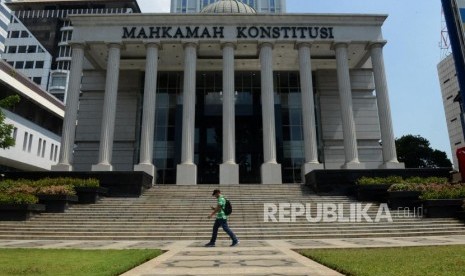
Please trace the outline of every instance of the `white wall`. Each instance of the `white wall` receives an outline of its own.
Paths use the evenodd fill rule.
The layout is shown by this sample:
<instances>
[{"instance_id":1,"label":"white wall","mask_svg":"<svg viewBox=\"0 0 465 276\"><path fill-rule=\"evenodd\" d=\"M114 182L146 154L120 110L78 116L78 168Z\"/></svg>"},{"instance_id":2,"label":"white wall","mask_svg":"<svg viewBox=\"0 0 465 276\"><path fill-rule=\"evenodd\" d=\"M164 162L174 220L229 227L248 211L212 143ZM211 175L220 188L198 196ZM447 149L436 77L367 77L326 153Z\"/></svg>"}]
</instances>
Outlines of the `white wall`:
<instances>
[{"instance_id":1,"label":"white wall","mask_svg":"<svg viewBox=\"0 0 465 276\"><path fill-rule=\"evenodd\" d=\"M13 124L16 129L16 145L6 150L0 148L0 164L22 170L50 170L52 165L57 163L60 147L60 137L57 135L21 117L7 110L2 109L6 116L6 123ZM41 141L40 152L39 151L39 141ZM27 132L27 138L25 142L25 135ZM32 134L32 142L30 138Z\"/></svg>"}]
</instances>

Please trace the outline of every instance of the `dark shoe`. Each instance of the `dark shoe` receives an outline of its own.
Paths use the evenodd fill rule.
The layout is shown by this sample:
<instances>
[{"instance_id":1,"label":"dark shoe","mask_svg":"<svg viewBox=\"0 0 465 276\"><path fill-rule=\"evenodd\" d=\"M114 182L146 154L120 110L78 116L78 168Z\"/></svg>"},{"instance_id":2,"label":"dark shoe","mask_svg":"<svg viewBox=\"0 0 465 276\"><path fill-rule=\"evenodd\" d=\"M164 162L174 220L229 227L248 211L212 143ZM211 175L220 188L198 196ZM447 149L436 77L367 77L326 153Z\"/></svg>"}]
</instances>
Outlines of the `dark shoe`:
<instances>
[{"instance_id":1,"label":"dark shoe","mask_svg":"<svg viewBox=\"0 0 465 276\"><path fill-rule=\"evenodd\" d=\"M239 240L235 241L233 241L233 242L230 246L230 247L234 247L238 245L239 245L240 241L239 243Z\"/></svg>"},{"instance_id":2,"label":"dark shoe","mask_svg":"<svg viewBox=\"0 0 465 276\"><path fill-rule=\"evenodd\" d=\"M215 247L215 244L210 242L206 244L205 243L204 247Z\"/></svg>"}]
</instances>

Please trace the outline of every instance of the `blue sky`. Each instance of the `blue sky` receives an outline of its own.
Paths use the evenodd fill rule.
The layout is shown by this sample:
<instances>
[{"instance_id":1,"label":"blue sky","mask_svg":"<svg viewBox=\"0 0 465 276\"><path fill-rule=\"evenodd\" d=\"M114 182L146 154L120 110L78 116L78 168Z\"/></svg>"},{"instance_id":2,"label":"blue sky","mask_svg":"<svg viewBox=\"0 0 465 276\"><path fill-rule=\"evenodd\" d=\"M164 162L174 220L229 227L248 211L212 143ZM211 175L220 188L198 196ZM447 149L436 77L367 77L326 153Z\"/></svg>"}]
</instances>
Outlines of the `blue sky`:
<instances>
[{"instance_id":1,"label":"blue sky","mask_svg":"<svg viewBox=\"0 0 465 276\"><path fill-rule=\"evenodd\" d=\"M439 45L441 30L441 1L418 0L287 0L287 13L361 13L388 14L389 16L383 27L383 34L388 43L384 50L386 70L389 88L395 136L400 137L406 134L421 135L429 140L433 148L444 151L451 157L450 148L436 65L440 62L440 52ZM170 0L138 0L143 12L168 12Z\"/></svg>"}]
</instances>

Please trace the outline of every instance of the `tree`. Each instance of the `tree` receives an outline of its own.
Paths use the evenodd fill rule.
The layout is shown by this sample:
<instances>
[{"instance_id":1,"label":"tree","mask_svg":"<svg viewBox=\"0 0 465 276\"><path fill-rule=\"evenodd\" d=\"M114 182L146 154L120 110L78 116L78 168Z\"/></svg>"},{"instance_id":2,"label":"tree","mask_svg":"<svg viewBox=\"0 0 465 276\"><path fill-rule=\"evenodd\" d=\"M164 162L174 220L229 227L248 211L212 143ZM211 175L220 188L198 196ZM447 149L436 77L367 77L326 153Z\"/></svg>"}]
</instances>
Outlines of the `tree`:
<instances>
[{"instance_id":1,"label":"tree","mask_svg":"<svg viewBox=\"0 0 465 276\"><path fill-rule=\"evenodd\" d=\"M17 95L12 95L0 100L0 148L5 149L15 145L15 141L12 136L12 132L14 128L13 124L9 124L5 123L6 116L5 115L2 109L3 108L9 108L13 106L19 102L21 98Z\"/></svg>"},{"instance_id":2,"label":"tree","mask_svg":"<svg viewBox=\"0 0 465 276\"><path fill-rule=\"evenodd\" d=\"M399 161L405 163L406 168L431 168L448 167L452 167L452 163L447 157L445 152L433 149L430 146L430 142L426 139L418 135L405 135L400 138L396 139L395 142Z\"/></svg>"}]
</instances>

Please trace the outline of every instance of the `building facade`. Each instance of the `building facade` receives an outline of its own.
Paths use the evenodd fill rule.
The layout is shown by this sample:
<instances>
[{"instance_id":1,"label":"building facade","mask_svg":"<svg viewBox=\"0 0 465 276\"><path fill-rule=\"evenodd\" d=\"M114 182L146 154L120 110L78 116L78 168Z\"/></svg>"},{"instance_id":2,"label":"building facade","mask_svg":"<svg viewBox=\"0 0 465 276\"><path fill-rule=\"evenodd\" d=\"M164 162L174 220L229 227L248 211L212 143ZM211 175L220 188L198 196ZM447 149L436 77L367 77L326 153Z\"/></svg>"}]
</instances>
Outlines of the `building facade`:
<instances>
[{"instance_id":1,"label":"building facade","mask_svg":"<svg viewBox=\"0 0 465 276\"><path fill-rule=\"evenodd\" d=\"M10 21L10 17L11 15L10 11L6 6L4 3L4 0L1 0L0 3L0 56L5 51L5 47L4 43L5 43L7 37L7 33L8 25Z\"/></svg>"},{"instance_id":2,"label":"building facade","mask_svg":"<svg viewBox=\"0 0 465 276\"><path fill-rule=\"evenodd\" d=\"M20 102L11 108L2 110L6 117L5 122L14 126L13 137L15 141L15 145L7 149L0 149L0 171L41 171L50 170L52 165L57 164L60 147L61 133L65 108L63 103L41 89L33 82L25 76L3 61L0 61L0 98L2 99L11 95L20 95Z\"/></svg>"},{"instance_id":3,"label":"building facade","mask_svg":"<svg viewBox=\"0 0 465 276\"><path fill-rule=\"evenodd\" d=\"M197 13L209 5L218 1L223 1L221 0L171 0L171 13ZM242 2L255 9L259 13L286 13L286 0L237 0L238 2Z\"/></svg>"},{"instance_id":4,"label":"building facade","mask_svg":"<svg viewBox=\"0 0 465 276\"><path fill-rule=\"evenodd\" d=\"M459 166L456 154L456 150L465 146L464 134L462 130L462 114L460 102L460 90L458 82L454 60L452 54L439 63L437 67L438 71L443 103L444 106L450 144L453 157L453 161L454 167L458 169Z\"/></svg>"},{"instance_id":5,"label":"building facade","mask_svg":"<svg viewBox=\"0 0 465 276\"><path fill-rule=\"evenodd\" d=\"M31 40L36 39L39 44L30 44L28 47L44 48L44 52L49 53L52 57L50 66L43 66L41 85L43 87L53 95L59 99L65 102L68 82L71 57L71 49L68 43L71 39L72 35L73 27L67 17L73 14L114 14L139 13L140 9L136 0L99 0L95 1L71 0L65 1L53 0L49 1L39 0L26 0L28 1L7 0L6 2L14 15L10 26L11 32L29 32L31 36L25 37ZM27 64L36 63L36 55L31 55L12 51L12 54L22 61L24 66ZM7 44L9 48L19 50L20 47L25 47L24 40L13 37L10 42L9 36ZM22 68L22 72L32 79L38 80L38 68ZM12 59L9 55L6 60L10 61ZM15 68L21 69L20 67L15 64Z\"/></svg>"},{"instance_id":6,"label":"building facade","mask_svg":"<svg viewBox=\"0 0 465 276\"><path fill-rule=\"evenodd\" d=\"M5 42L5 52L2 56L2 59L7 62L18 71L25 75L38 85L40 86L42 90L47 91L52 62L53 57L28 29L13 15L11 15L11 22L8 27L8 34L7 39Z\"/></svg>"},{"instance_id":7,"label":"building facade","mask_svg":"<svg viewBox=\"0 0 465 276\"><path fill-rule=\"evenodd\" d=\"M260 183L267 184L302 182L302 175L316 169L355 169L402 168L396 154L382 50L384 45L381 29L386 15L306 15L204 14L169 15L151 14L112 16L71 16L74 28L70 82L59 164L52 169L63 171L144 171L153 176L158 184L216 184ZM84 56L92 62L85 64Z\"/></svg>"}]
</instances>

